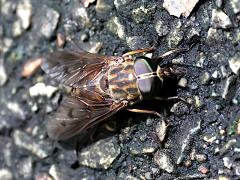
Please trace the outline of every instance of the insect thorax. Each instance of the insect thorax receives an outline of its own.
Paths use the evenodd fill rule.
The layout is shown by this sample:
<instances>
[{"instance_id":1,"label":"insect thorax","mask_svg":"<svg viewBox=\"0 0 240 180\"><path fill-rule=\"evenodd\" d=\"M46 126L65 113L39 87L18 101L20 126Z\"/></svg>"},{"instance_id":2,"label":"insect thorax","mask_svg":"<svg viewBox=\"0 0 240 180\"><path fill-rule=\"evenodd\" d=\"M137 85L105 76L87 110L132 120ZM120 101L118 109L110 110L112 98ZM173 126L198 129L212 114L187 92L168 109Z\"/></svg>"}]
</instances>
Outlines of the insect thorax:
<instances>
[{"instance_id":1,"label":"insect thorax","mask_svg":"<svg viewBox=\"0 0 240 180\"><path fill-rule=\"evenodd\" d=\"M133 101L141 98L141 94L138 88L137 80L134 69L134 61L132 60L127 60L121 63L111 63L109 67L108 74L108 79L110 96L114 99L117 100L126 100Z\"/></svg>"}]
</instances>

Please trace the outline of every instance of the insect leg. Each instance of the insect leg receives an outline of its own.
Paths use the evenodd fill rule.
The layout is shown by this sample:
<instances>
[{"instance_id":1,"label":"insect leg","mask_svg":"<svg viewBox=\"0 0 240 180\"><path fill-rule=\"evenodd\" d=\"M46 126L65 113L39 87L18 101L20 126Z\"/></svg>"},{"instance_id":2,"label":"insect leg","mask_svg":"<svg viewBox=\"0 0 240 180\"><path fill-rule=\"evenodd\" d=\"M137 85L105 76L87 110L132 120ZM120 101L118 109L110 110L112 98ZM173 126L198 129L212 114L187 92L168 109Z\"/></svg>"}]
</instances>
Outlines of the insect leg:
<instances>
[{"instance_id":1,"label":"insect leg","mask_svg":"<svg viewBox=\"0 0 240 180\"><path fill-rule=\"evenodd\" d=\"M146 52L150 52L156 49L153 47L149 47L151 48L146 48L132 51L126 53L122 55L122 57L126 57L126 56L138 54Z\"/></svg>"},{"instance_id":2,"label":"insect leg","mask_svg":"<svg viewBox=\"0 0 240 180\"><path fill-rule=\"evenodd\" d=\"M178 48L173 48L175 49L171 49L171 50L166 52L160 56L156 58L158 59L162 59L174 53L185 52L185 51L189 51L190 48L180 48L182 49Z\"/></svg>"},{"instance_id":3,"label":"insect leg","mask_svg":"<svg viewBox=\"0 0 240 180\"><path fill-rule=\"evenodd\" d=\"M181 101L187 105L190 106L192 105L184 99L178 96L173 96L171 97L164 98L162 97L155 97L156 100L163 101L175 101L173 100Z\"/></svg>"},{"instance_id":4,"label":"insect leg","mask_svg":"<svg viewBox=\"0 0 240 180\"><path fill-rule=\"evenodd\" d=\"M131 112L142 113L157 115L155 116L161 117L161 116L158 112L149 110L135 109L126 108L128 109L125 109Z\"/></svg>"}]
</instances>

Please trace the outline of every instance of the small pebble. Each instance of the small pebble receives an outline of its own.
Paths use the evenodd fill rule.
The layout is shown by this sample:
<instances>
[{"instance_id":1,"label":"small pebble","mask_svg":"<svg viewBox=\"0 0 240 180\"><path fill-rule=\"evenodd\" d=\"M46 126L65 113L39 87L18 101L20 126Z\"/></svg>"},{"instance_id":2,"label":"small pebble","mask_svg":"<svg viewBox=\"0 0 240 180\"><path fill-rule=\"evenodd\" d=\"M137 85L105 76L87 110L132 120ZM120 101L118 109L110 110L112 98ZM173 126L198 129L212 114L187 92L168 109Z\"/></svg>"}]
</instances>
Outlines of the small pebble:
<instances>
[{"instance_id":1,"label":"small pebble","mask_svg":"<svg viewBox=\"0 0 240 180\"><path fill-rule=\"evenodd\" d=\"M209 84L210 80L210 74L208 72L204 72L200 77L200 80L202 85L206 85Z\"/></svg>"},{"instance_id":2,"label":"small pebble","mask_svg":"<svg viewBox=\"0 0 240 180\"><path fill-rule=\"evenodd\" d=\"M218 132L222 135L225 135L226 133L227 132L223 129L222 129Z\"/></svg>"},{"instance_id":3,"label":"small pebble","mask_svg":"<svg viewBox=\"0 0 240 180\"><path fill-rule=\"evenodd\" d=\"M172 63L175 64L184 64L184 59L181 55L181 57L172 59Z\"/></svg>"},{"instance_id":4,"label":"small pebble","mask_svg":"<svg viewBox=\"0 0 240 180\"><path fill-rule=\"evenodd\" d=\"M203 163L207 161L207 156L204 154L196 154L195 156L196 160L200 163Z\"/></svg>"},{"instance_id":5,"label":"small pebble","mask_svg":"<svg viewBox=\"0 0 240 180\"><path fill-rule=\"evenodd\" d=\"M222 65L220 68L222 77L224 78L227 77L228 72L225 66Z\"/></svg>"},{"instance_id":6,"label":"small pebble","mask_svg":"<svg viewBox=\"0 0 240 180\"><path fill-rule=\"evenodd\" d=\"M64 46L66 41L65 42L65 38L63 34L59 33L57 33L57 46L59 47L63 47Z\"/></svg>"},{"instance_id":7,"label":"small pebble","mask_svg":"<svg viewBox=\"0 0 240 180\"><path fill-rule=\"evenodd\" d=\"M126 0L114 0L114 4L117 9L119 9L123 7L123 6L127 6L127 3L130 1Z\"/></svg>"},{"instance_id":8,"label":"small pebble","mask_svg":"<svg viewBox=\"0 0 240 180\"><path fill-rule=\"evenodd\" d=\"M221 75L219 71L217 70L215 70L212 75L212 77L216 79L221 77Z\"/></svg>"},{"instance_id":9,"label":"small pebble","mask_svg":"<svg viewBox=\"0 0 240 180\"><path fill-rule=\"evenodd\" d=\"M0 1L1 3L0 9L1 15L5 15L7 18L7 16L11 16L11 13L16 11L16 2L4 0L2 0Z\"/></svg>"},{"instance_id":10,"label":"small pebble","mask_svg":"<svg viewBox=\"0 0 240 180\"><path fill-rule=\"evenodd\" d=\"M53 180L53 178L51 177L49 177L51 176L46 173L37 173L34 178L34 180ZM56 179L55 178L55 180L56 180Z\"/></svg>"},{"instance_id":11,"label":"small pebble","mask_svg":"<svg viewBox=\"0 0 240 180\"><path fill-rule=\"evenodd\" d=\"M239 75L240 71L240 55L237 55L235 56L231 58L230 57L229 64L229 65L233 73L236 73L234 74Z\"/></svg>"},{"instance_id":12,"label":"small pebble","mask_svg":"<svg viewBox=\"0 0 240 180\"><path fill-rule=\"evenodd\" d=\"M157 123L156 128L156 133L160 141L160 142L164 141L165 135L166 137L167 127L168 127L165 121L163 120L161 120Z\"/></svg>"},{"instance_id":13,"label":"small pebble","mask_svg":"<svg viewBox=\"0 0 240 180\"><path fill-rule=\"evenodd\" d=\"M199 98L201 97L195 95L194 97L193 95L194 99L194 103L196 108L199 108L203 106L203 100Z\"/></svg>"},{"instance_id":14,"label":"small pebble","mask_svg":"<svg viewBox=\"0 0 240 180\"><path fill-rule=\"evenodd\" d=\"M12 29L12 34L14 37L18 37L18 36L22 35L23 31L21 24L21 21L20 20L16 20L13 24Z\"/></svg>"},{"instance_id":15,"label":"small pebble","mask_svg":"<svg viewBox=\"0 0 240 180\"><path fill-rule=\"evenodd\" d=\"M190 160L194 161L196 157L196 150L197 149L193 148L190 154Z\"/></svg>"},{"instance_id":16,"label":"small pebble","mask_svg":"<svg viewBox=\"0 0 240 180\"><path fill-rule=\"evenodd\" d=\"M235 174L238 176L240 176L240 165L237 165L235 168Z\"/></svg>"},{"instance_id":17,"label":"small pebble","mask_svg":"<svg viewBox=\"0 0 240 180\"><path fill-rule=\"evenodd\" d=\"M186 160L184 163L185 167L191 167L192 165L192 161L190 160Z\"/></svg>"},{"instance_id":18,"label":"small pebble","mask_svg":"<svg viewBox=\"0 0 240 180\"><path fill-rule=\"evenodd\" d=\"M158 164L159 168L168 172L168 173L172 173L175 169L174 164L173 164L170 156L165 151L161 150L160 150L156 152L154 156L154 161Z\"/></svg>"},{"instance_id":19,"label":"small pebble","mask_svg":"<svg viewBox=\"0 0 240 180\"><path fill-rule=\"evenodd\" d=\"M114 7L114 3L113 1L103 0L97 0L97 2L95 8L97 13L101 15L102 14L106 15L108 18L109 13L113 11L112 10Z\"/></svg>"},{"instance_id":20,"label":"small pebble","mask_svg":"<svg viewBox=\"0 0 240 180\"><path fill-rule=\"evenodd\" d=\"M140 23L144 21L146 18L147 17L151 16L154 13L156 5L154 4L151 5L153 6L149 6L141 5L139 8L139 6L132 10L132 18L136 23Z\"/></svg>"},{"instance_id":21,"label":"small pebble","mask_svg":"<svg viewBox=\"0 0 240 180\"><path fill-rule=\"evenodd\" d=\"M223 148L221 148L216 152L219 153L221 155L225 154L231 147L237 143L237 140L235 139L229 139L231 140L227 140L229 141L221 147Z\"/></svg>"},{"instance_id":22,"label":"small pebble","mask_svg":"<svg viewBox=\"0 0 240 180\"><path fill-rule=\"evenodd\" d=\"M145 176L146 179L152 179L151 176L151 172L146 172L144 176Z\"/></svg>"},{"instance_id":23,"label":"small pebble","mask_svg":"<svg viewBox=\"0 0 240 180\"><path fill-rule=\"evenodd\" d=\"M187 156L186 153L188 154L190 153L187 153L188 151L191 147L191 143L193 139L193 138L199 131L201 127L201 119L198 118L198 119L197 123L192 126L191 129L187 130L186 135L184 139L182 139L181 143L181 147L179 147L180 151L180 154L178 156L177 162L175 163L180 164L181 164L186 157ZM195 153L195 151L194 149L192 153Z\"/></svg>"},{"instance_id":24,"label":"small pebble","mask_svg":"<svg viewBox=\"0 0 240 180\"><path fill-rule=\"evenodd\" d=\"M97 0L85 0L83 1L84 7L89 7L90 4L96 1Z\"/></svg>"},{"instance_id":25,"label":"small pebble","mask_svg":"<svg viewBox=\"0 0 240 180\"><path fill-rule=\"evenodd\" d=\"M56 28L59 21L60 15L57 11L53 9L46 6L45 7L43 12L42 10L43 16L38 23L39 23L39 31L43 36L47 38L51 38Z\"/></svg>"},{"instance_id":26,"label":"small pebble","mask_svg":"<svg viewBox=\"0 0 240 180\"><path fill-rule=\"evenodd\" d=\"M121 172L118 176L118 180L119 179L125 180L123 179L130 180L136 180L140 179L133 176L130 174ZM145 179L143 176L141 179ZM113 179L115 179L114 176Z\"/></svg>"},{"instance_id":27,"label":"small pebble","mask_svg":"<svg viewBox=\"0 0 240 180\"><path fill-rule=\"evenodd\" d=\"M7 169L3 168L5 169L0 169L0 179L3 180L13 180L13 175L11 171Z\"/></svg>"},{"instance_id":28,"label":"small pebble","mask_svg":"<svg viewBox=\"0 0 240 180\"><path fill-rule=\"evenodd\" d=\"M210 171L209 170L206 166L202 165L201 164L198 168L198 172L199 170L202 174L206 174Z\"/></svg>"},{"instance_id":29,"label":"small pebble","mask_svg":"<svg viewBox=\"0 0 240 180\"><path fill-rule=\"evenodd\" d=\"M4 33L3 26L4 25L0 24L0 37L2 37Z\"/></svg>"},{"instance_id":30,"label":"small pebble","mask_svg":"<svg viewBox=\"0 0 240 180\"><path fill-rule=\"evenodd\" d=\"M33 86L29 88L29 93L31 97L43 96L47 96L49 98L53 96L53 95L57 90L57 88L53 86L47 85L46 85L43 83L38 83Z\"/></svg>"},{"instance_id":31,"label":"small pebble","mask_svg":"<svg viewBox=\"0 0 240 180\"><path fill-rule=\"evenodd\" d=\"M132 49L138 49L146 47L150 47L151 46L148 40L149 39L145 39L147 38L143 36L128 36L127 38L126 36L126 41L128 46Z\"/></svg>"},{"instance_id":32,"label":"small pebble","mask_svg":"<svg viewBox=\"0 0 240 180\"><path fill-rule=\"evenodd\" d=\"M102 139L91 145L81 150L81 152L79 152L79 160L80 164L86 166L99 169L99 168L108 169L116 158L117 158L120 153L121 149L115 137L109 137L111 138Z\"/></svg>"},{"instance_id":33,"label":"small pebble","mask_svg":"<svg viewBox=\"0 0 240 180\"><path fill-rule=\"evenodd\" d=\"M121 23L119 18L117 17L113 17L109 19L106 25L106 28L111 32L116 35L121 39L125 39L126 37L125 26Z\"/></svg>"},{"instance_id":34,"label":"small pebble","mask_svg":"<svg viewBox=\"0 0 240 180\"><path fill-rule=\"evenodd\" d=\"M25 30L29 27L31 23L32 9L31 1L29 0L20 0L19 4L17 6L17 14L20 19L21 23L21 27Z\"/></svg>"},{"instance_id":35,"label":"small pebble","mask_svg":"<svg viewBox=\"0 0 240 180\"><path fill-rule=\"evenodd\" d=\"M230 0L230 3L235 14L238 14L240 11L240 1L238 0Z\"/></svg>"},{"instance_id":36,"label":"small pebble","mask_svg":"<svg viewBox=\"0 0 240 180\"><path fill-rule=\"evenodd\" d=\"M212 26L216 28L221 28L226 29L231 27L232 25L232 23L229 17L221 10L219 10L213 9L212 12Z\"/></svg>"},{"instance_id":37,"label":"small pebble","mask_svg":"<svg viewBox=\"0 0 240 180\"><path fill-rule=\"evenodd\" d=\"M187 85L188 82L186 78L181 78L178 83L179 86L184 88L188 86Z\"/></svg>"},{"instance_id":38,"label":"small pebble","mask_svg":"<svg viewBox=\"0 0 240 180\"><path fill-rule=\"evenodd\" d=\"M88 33L82 33L80 37L81 41L84 42L88 41L89 37Z\"/></svg>"},{"instance_id":39,"label":"small pebble","mask_svg":"<svg viewBox=\"0 0 240 180\"><path fill-rule=\"evenodd\" d=\"M213 143L217 138L216 136L207 136L207 135L203 137L203 139L204 141L209 143Z\"/></svg>"},{"instance_id":40,"label":"small pebble","mask_svg":"<svg viewBox=\"0 0 240 180\"><path fill-rule=\"evenodd\" d=\"M173 0L175 1L169 0L164 0L163 6L169 13L169 14L174 16L179 17L182 15L185 17L188 17L191 13L191 12L199 0L190 0L192 1L186 0Z\"/></svg>"},{"instance_id":41,"label":"small pebble","mask_svg":"<svg viewBox=\"0 0 240 180\"><path fill-rule=\"evenodd\" d=\"M165 21L161 20L157 21L157 22L155 26L155 29L159 37L160 36L161 38L161 36L165 36L169 33L170 29L168 25Z\"/></svg>"},{"instance_id":42,"label":"small pebble","mask_svg":"<svg viewBox=\"0 0 240 180\"><path fill-rule=\"evenodd\" d=\"M17 168L19 172L24 178L25 179L31 179L31 178L33 174L33 159L30 155L30 157L25 158L22 160L21 161L18 165L17 163Z\"/></svg>"},{"instance_id":43,"label":"small pebble","mask_svg":"<svg viewBox=\"0 0 240 180\"><path fill-rule=\"evenodd\" d=\"M100 42L96 42L90 41L92 42L84 43L82 44L81 48L86 51L92 53L96 54L97 53L99 52L102 47L103 44Z\"/></svg>"},{"instance_id":44,"label":"small pebble","mask_svg":"<svg viewBox=\"0 0 240 180\"><path fill-rule=\"evenodd\" d=\"M146 140L147 136L148 135L144 132L140 134L139 137L140 141L144 142Z\"/></svg>"},{"instance_id":45,"label":"small pebble","mask_svg":"<svg viewBox=\"0 0 240 180\"><path fill-rule=\"evenodd\" d=\"M4 85L6 82L8 78L8 77L5 70L4 61L3 63L4 59L0 57L0 87Z\"/></svg>"},{"instance_id":46,"label":"small pebble","mask_svg":"<svg viewBox=\"0 0 240 180\"><path fill-rule=\"evenodd\" d=\"M130 148L129 147L131 154L136 155L147 154L151 154L155 152L156 152L156 151L158 147L157 143L153 143L148 141L144 143L140 142L141 143L137 142L133 142Z\"/></svg>"},{"instance_id":47,"label":"small pebble","mask_svg":"<svg viewBox=\"0 0 240 180\"><path fill-rule=\"evenodd\" d=\"M85 26L89 25L90 21L88 13L85 7L83 6L81 6L77 8L75 12L75 16L80 18L82 24Z\"/></svg>"},{"instance_id":48,"label":"small pebble","mask_svg":"<svg viewBox=\"0 0 240 180\"><path fill-rule=\"evenodd\" d=\"M235 83L237 79L237 77L235 76L229 76L226 80L225 84L223 88L222 97L224 99L229 99L229 97L233 97L232 96L234 92L233 93L234 88L233 88Z\"/></svg>"},{"instance_id":49,"label":"small pebble","mask_svg":"<svg viewBox=\"0 0 240 180\"><path fill-rule=\"evenodd\" d=\"M4 40L1 39L2 42L0 44L0 52L1 52L5 53L9 51L13 44L13 39L7 38L2 39ZM0 62L2 63L1 60Z\"/></svg>"},{"instance_id":50,"label":"small pebble","mask_svg":"<svg viewBox=\"0 0 240 180\"><path fill-rule=\"evenodd\" d=\"M33 112L37 112L39 109L37 103L35 103L31 105L31 111Z\"/></svg>"},{"instance_id":51,"label":"small pebble","mask_svg":"<svg viewBox=\"0 0 240 180\"><path fill-rule=\"evenodd\" d=\"M233 164L233 161L228 157L224 157L223 160L224 166L229 169L231 169Z\"/></svg>"},{"instance_id":52,"label":"small pebble","mask_svg":"<svg viewBox=\"0 0 240 180\"><path fill-rule=\"evenodd\" d=\"M172 48L175 48L178 44L179 46L179 44L182 40L184 35L183 31L179 28L176 28L171 31L170 32L167 37L168 46Z\"/></svg>"},{"instance_id":53,"label":"small pebble","mask_svg":"<svg viewBox=\"0 0 240 180\"><path fill-rule=\"evenodd\" d=\"M227 176L221 175L218 177L218 180L230 180Z\"/></svg>"},{"instance_id":54,"label":"small pebble","mask_svg":"<svg viewBox=\"0 0 240 180\"><path fill-rule=\"evenodd\" d=\"M42 65L43 59L41 58L35 58L37 59L32 59L27 61L24 65L21 75L24 77L30 77L39 67L40 69L41 63Z\"/></svg>"},{"instance_id":55,"label":"small pebble","mask_svg":"<svg viewBox=\"0 0 240 180\"><path fill-rule=\"evenodd\" d=\"M61 165L56 164L52 164L49 170L48 174L55 180L60 180L69 179L70 169L66 168L68 167L63 168L59 166Z\"/></svg>"},{"instance_id":56,"label":"small pebble","mask_svg":"<svg viewBox=\"0 0 240 180\"><path fill-rule=\"evenodd\" d=\"M237 126L237 134L240 135L240 119L238 119Z\"/></svg>"},{"instance_id":57,"label":"small pebble","mask_svg":"<svg viewBox=\"0 0 240 180\"><path fill-rule=\"evenodd\" d=\"M159 169L157 168L151 168L151 170L153 174L157 174L159 171Z\"/></svg>"},{"instance_id":58,"label":"small pebble","mask_svg":"<svg viewBox=\"0 0 240 180\"><path fill-rule=\"evenodd\" d=\"M25 120L26 116L23 108L20 104L20 102L11 101L7 101L9 102L6 102L6 107L10 110L12 114L16 114L17 115L19 120L22 119L20 120Z\"/></svg>"},{"instance_id":59,"label":"small pebble","mask_svg":"<svg viewBox=\"0 0 240 180\"><path fill-rule=\"evenodd\" d=\"M196 66L198 67L202 67L207 64L205 63L206 61L206 57L205 53L201 52L200 51L197 61Z\"/></svg>"},{"instance_id":60,"label":"small pebble","mask_svg":"<svg viewBox=\"0 0 240 180\"><path fill-rule=\"evenodd\" d=\"M154 119L152 118L147 118L146 123L147 126L152 126L152 125L154 121Z\"/></svg>"},{"instance_id":61,"label":"small pebble","mask_svg":"<svg viewBox=\"0 0 240 180\"><path fill-rule=\"evenodd\" d=\"M221 8L222 4L222 0L215 0L215 3L218 8Z\"/></svg>"},{"instance_id":62,"label":"small pebble","mask_svg":"<svg viewBox=\"0 0 240 180\"><path fill-rule=\"evenodd\" d=\"M178 102L176 103L172 106L172 107L170 111L175 115L179 117L185 115L183 114L187 114L189 113L189 109L187 105L185 105L187 104L182 102Z\"/></svg>"},{"instance_id":63,"label":"small pebble","mask_svg":"<svg viewBox=\"0 0 240 180\"><path fill-rule=\"evenodd\" d=\"M37 157L41 159L45 158L49 155L50 149L46 147L49 147L49 144L45 143L47 142L35 140L33 137L22 131L18 130L14 130L13 135L12 134L14 142L17 146L25 149L29 151L33 154L37 156Z\"/></svg>"},{"instance_id":64,"label":"small pebble","mask_svg":"<svg viewBox=\"0 0 240 180\"><path fill-rule=\"evenodd\" d=\"M198 89L198 84L195 82L193 82L190 86L191 89L194 90Z\"/></svg>"}]
</instances>

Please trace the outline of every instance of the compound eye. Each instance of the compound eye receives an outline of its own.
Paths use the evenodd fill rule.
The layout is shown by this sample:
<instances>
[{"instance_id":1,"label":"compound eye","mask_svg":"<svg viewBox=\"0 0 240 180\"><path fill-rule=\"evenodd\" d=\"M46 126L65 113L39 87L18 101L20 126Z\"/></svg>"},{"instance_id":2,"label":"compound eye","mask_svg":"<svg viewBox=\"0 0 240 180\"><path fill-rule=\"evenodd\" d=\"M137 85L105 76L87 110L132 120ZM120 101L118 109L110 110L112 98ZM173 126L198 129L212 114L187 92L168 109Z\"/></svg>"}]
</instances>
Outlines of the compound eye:
<instances>
[{"instance_id":1,"label":"compound eye","mask_svg":"<svg viewBox=\"0 0 240 180\"><path fill-rule=\"evenodd\" d=\"M136 75L139 76L139 75L153 72L152 68L151 67L146 60L141 58L142 59L137 59L134 64L134 67Z\"/></svg>"},{"instance_id":2,"label":"compound eye","mask_svg":"<svg viewBox=\"0 0 240 180\"><path fill-rule=\"evenodd\" d=\"M153 72L152 68L151 67L145 59L140 58L136 60L134 66L135 72L137 76L141 76L140 75ZM154 82L154 77L147 77L149 78L139 79L138 80L138 84L139 90L140 90L142 94L150 94L152 90Z\"/></svg>"},{"instance_id":3,"label":"compound eye","mask_svg":"<svg viewBox=\"0 0 240 180\"><path fill-rule=\"evenodd\" d=\"M151 78L143 79L139 79L138 84L139 90L140 88L141 93L146 94L152 93L151 92L154 81L154 79L152 76Z\"/></svg>"}]
</instances>

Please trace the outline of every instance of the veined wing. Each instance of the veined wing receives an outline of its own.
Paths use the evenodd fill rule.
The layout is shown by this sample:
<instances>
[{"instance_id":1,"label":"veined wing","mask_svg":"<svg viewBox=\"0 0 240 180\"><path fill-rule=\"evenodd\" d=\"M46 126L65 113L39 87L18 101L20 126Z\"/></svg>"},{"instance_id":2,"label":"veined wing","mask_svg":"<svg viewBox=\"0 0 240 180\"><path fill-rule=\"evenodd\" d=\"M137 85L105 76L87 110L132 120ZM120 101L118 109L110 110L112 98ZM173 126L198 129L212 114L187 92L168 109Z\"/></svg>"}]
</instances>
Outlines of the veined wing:
<instances>
[{"instance_id":1,"label":"veined wing","mask_svg":"<svg viewBox=\"0 0 240 180\"><path fill-rule=\"evenodd\" d=\"M96 102L79 97L78 98L69 96L71 97L64 97L62 103L53 117L49 120L47 125L48 133L50 137L56 140L65 140L84 131L89 128L98 123L105 120L114 114L118 111L127 105L122 102L117 103L111 100L107 100L101 101Z\"/></svg>"},{"instance_id":2,"label":"veined wing","mask_svg":"<svg viewBox=\"0 0 240 180\"><path fill-rule=\"evenodd\" d=\"M95 54L89 53L85 51L79 51L81 52L73 51L56 51L58 52L51 53L46 59L42 66L42 69L52 78L56 80L65 85L70 86L75 88L79 88L86 84L88 82L96 78L97 75L108 68L108 61L109 59L120 58L118 57L111 57Z\"/></svg>"}]
</instances>

